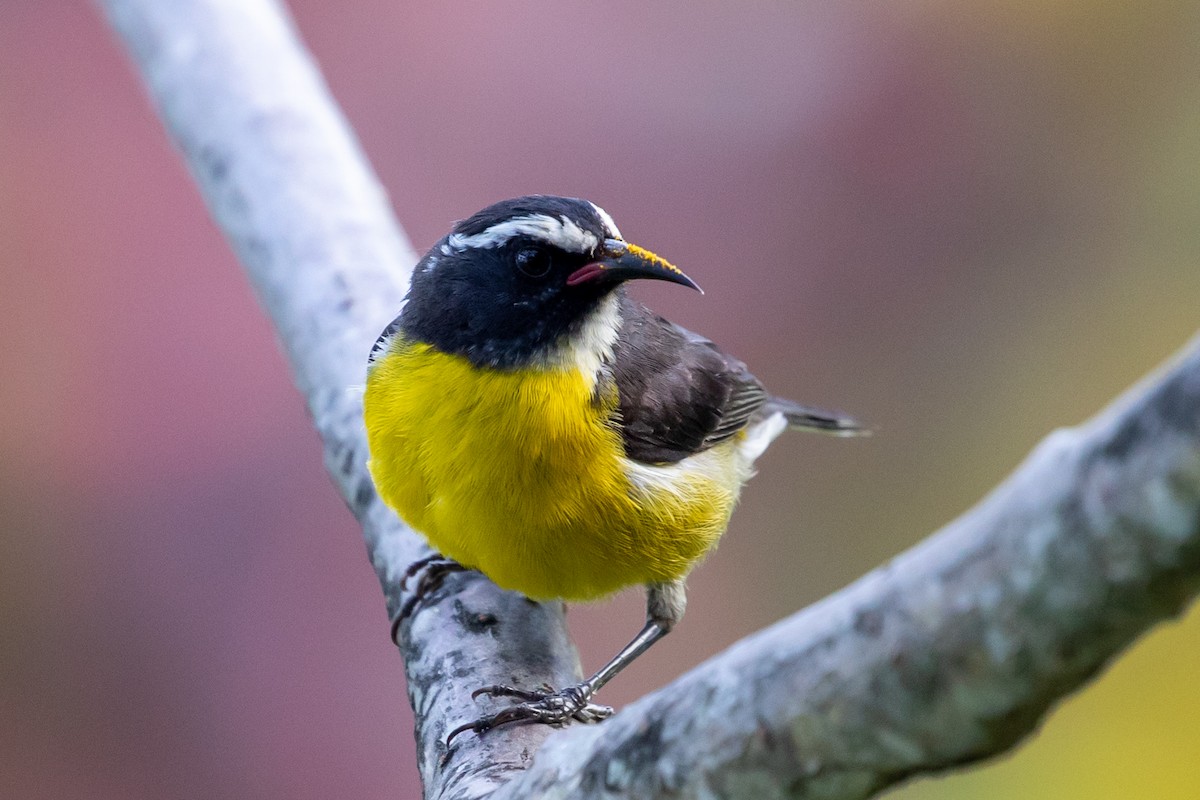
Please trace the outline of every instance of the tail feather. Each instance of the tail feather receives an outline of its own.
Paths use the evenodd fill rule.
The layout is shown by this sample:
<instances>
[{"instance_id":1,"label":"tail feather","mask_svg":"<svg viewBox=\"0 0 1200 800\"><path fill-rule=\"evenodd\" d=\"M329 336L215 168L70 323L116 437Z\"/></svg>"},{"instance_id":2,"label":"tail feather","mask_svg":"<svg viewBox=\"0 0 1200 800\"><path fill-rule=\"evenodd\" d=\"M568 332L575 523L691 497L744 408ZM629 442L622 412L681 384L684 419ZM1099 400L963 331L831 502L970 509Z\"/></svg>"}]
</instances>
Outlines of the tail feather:
<instances>
[{"instance_id":1,"label":"tail feather","mask_svg":"<svg viewBox=\"0 0 1200 800\"><path fill-rule=\"evenodd\" d=\"M783 398L771 397L763 407L764 414L782 412L790 428L809 430L839 436L861 436L870 435L872 431L854 418L840 412L807 406Z\"/></svg>"}]
</instances>

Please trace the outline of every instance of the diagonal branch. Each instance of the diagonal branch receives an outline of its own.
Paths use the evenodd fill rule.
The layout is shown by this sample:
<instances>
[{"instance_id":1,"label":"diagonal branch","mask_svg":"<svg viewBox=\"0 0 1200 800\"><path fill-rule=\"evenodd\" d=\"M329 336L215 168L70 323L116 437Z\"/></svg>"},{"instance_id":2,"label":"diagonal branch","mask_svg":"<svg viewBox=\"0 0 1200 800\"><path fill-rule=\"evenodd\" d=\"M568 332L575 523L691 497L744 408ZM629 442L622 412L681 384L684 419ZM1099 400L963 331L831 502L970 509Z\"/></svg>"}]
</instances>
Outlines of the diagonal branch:
<instances>
[{"instance_id":1,"label":"diagonal branch","mask_svg":"<svg viewBox=\"0 0 1200 800\"><path fill-rule=\"evenodd\" d=\"M1055 701L1084 682L1142 631L1179 610L1200 586L1200 342L1087 426L1051 436L1016 473L979 506L918 547L825 601L737 645L603 725L562 732L537 751L551 731L533 726L463 739L448 753L441 744L447 729L479 713L468 692L485 683L564 684L580 672L558 605L535 605L469 574L457 576L398 635L417 723L418 757L428 797L767 797L862 798L911 774L949 768L1002 751L1027 734ZM166 125L272 317L323 442L329 472L359 521L392 615L400 607L399 575L429 550L378 502L367 474L358 388L370 343L398 309L414 255L390 215L384 197L307 54L275 0L99 0L137 64Z\"/></svg>"},{"instance_id":2,"label":"diagonal branch","mask_svg":"<svg viewBox=\"0 0 1200 800\"><path fill-rule=\"evenodd\" d=\"M601 729L573 730L548 742L529 771L496 797L600 797L605 789L630 797L747 797L864 798L913 774L945 770L1002 752L1030 733L1058 699L1085 683L1144 630L1179 612L1200 588L1200 341L1199 336L1172 364L1133 389L1088 424L1049 436L1014 474L972 510L927 540L833 596L741 642L668 686L627 708Z\"/></svg>"},{"instance_id":3,"label":"diagonal branch","mask_svg":"<svg viewBox=\"0 0 1200 800\"><path fill-rule=\"evenodd\" d=\"M362 524L370 558L380 579L391 616L400 606L399 578L408 566L431 551L378 500L365 467L367 449L362 425L361 394L367 355L375 338L399 310L415 255L393 219L382 190L285 13L274 0L100 0L102 8L130 51L174 142L187 163L213 215L237 253L277 331L324 446L326 465L344 499ZM528 727L512 735L467 741L444 763L441 745L447 731L481 713L469 693L483 683L568 684L580 679L578 658L568 638L562 606L532 604L473 575L451 577L438 605L428 605L398 636L417 722L418 759L428 797L479 797L525 763L550 730Z\"/></svg>"}]
</instances>

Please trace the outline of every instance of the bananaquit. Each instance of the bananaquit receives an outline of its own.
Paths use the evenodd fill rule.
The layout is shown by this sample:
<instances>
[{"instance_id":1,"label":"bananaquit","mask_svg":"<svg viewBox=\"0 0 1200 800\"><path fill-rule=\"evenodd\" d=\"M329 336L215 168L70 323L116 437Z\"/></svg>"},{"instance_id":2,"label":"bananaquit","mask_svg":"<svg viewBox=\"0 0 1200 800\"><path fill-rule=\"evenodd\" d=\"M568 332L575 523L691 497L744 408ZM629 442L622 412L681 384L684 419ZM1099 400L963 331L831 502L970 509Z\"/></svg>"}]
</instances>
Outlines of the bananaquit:
<instances>
[{"instance_id":1,"label":"bananaquit","mask_svg":"<svg viewBox=\"0 0 1200 800\"><path fill-rule=\"evenodd\" d=\"M771 396L745 366L705 338L674 325L625 295L622 285L630 279L659 279L699 289L688 276L659 256L624 240L610 216L593 202L553 196L526 196L496 203L459 223L418 262L402 312L382 333L370 355L364 404L372 475L382 499L446 558L431 568L479 570L499 586L538 600L592 601L634 584L647 587L647 622L639 634L601 670L579 685L548 693L488 686L478 692L516 698L511 708L461 727L451 735L523 720L554 724L602 719L613 711L590 703L593 694L675 625L685 613L685 577L720 538L755 459L787 427L847 435L862 431L854 419Z\"/></svg>"}]
</instances>

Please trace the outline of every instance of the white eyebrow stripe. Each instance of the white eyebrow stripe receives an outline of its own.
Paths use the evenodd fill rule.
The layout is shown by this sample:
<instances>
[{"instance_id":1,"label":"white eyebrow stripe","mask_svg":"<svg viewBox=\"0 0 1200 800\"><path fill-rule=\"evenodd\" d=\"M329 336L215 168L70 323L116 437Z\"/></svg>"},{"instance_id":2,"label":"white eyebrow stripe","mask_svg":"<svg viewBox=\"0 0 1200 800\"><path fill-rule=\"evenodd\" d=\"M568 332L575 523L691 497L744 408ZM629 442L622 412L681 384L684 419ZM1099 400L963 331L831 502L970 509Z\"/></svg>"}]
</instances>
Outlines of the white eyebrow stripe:
<instances>
[{"instance_id":1,"label":"white eyebrow stripe","mask_svg":"<svg viewBox=\"0 0 1200 800\"><path fill-rule=\"evenodd\" d=\"M624 240L612 217L602 208L594 203L589 203L600 218L609 236L615 239Z\"/></svg>"},{"instance_id":2,"label":"white eyebrow stripe","mask_svg":"<svg viewBox=\"0 0 1200 800\"><path fill-rule=\"evenodd\" d=\"M553 217L542 214L532 214L498 223L475 235L452 234L448 239L448 245L457 250L472 248L493 248L502 246L516 236L523 235L538 239L568 252L591 253L600 244L596 235L579 227L575 222L565 217Z\"/></svg>"}]
</instances>

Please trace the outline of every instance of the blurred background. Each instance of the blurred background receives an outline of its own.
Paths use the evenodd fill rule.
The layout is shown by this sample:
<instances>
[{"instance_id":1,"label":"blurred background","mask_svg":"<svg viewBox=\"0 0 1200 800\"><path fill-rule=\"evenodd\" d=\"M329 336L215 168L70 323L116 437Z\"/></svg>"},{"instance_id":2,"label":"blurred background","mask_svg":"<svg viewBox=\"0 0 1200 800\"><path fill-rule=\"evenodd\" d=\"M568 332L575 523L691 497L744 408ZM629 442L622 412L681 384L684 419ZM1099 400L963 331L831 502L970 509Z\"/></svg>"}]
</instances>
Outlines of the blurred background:
<instances>
[{"instance_id":1,"label":"blurred background","mask_svg":"<svg viewBox=\"0 0 1200 800\"><path fill-rule=\"evenodd\" d=\"M586 196L608 208L626 235L680 263L709 293L638 286L640 298L741 355L776 392L857 413L880 431L868 441L789 437L766 456L719 551L694 575L688 616L674 634L603 692L603 700L620 706L705 659L739 638L839 588L969 508L1054 427L1080 422L1182 345L1196 331L1200 297L1200 6L1194 2L748 3L735 2L434 4L297 0L290 6L417 248L428 247L456 220L502 197L535 191ZM99 14L87 2L0 0L0 797L32 798L241 798L418 797L410 714L380 595L356 527L322 471L319 446L265 319ZM891 798L1196 798L1200 780L1200 612L1156 629L1010 757L942 780L918 780ZM632 593L570 614L586 666L596 667L641 624L642 598Z\"/></svg>"}]
</instances>

